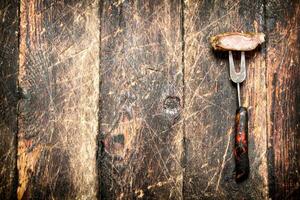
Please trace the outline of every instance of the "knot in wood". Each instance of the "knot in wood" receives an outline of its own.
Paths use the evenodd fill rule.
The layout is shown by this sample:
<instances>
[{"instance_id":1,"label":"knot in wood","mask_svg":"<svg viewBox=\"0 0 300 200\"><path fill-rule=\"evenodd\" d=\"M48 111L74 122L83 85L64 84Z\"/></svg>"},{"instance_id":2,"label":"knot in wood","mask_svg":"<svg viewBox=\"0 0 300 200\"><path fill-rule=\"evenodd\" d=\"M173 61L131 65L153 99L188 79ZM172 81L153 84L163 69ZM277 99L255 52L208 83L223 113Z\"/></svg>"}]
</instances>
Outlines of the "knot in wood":
<instances>
[{"instance_id":1,"label":"knot in wood","mask_svg":"<svg viewBox=\"0 0 300 200\"><path fill-rule=\"evenodd\" d=\"M18 87L17 91L18 99L30 99L30 93L25 88L19 87Z\"/></svg>"},{"instance_id":2,"label":"knot in wood","mask_svg":"<svg viewBox=\"0 0 300 200\"><path fill-rule=\"evenodd\" d=\"M163 107L165 111L165 113L171 116L172 117L176 118L179 114L181 106L180 103L180 98L176 96L169 96L164 100L164 104Z\"/></svg>"}]
</instances>

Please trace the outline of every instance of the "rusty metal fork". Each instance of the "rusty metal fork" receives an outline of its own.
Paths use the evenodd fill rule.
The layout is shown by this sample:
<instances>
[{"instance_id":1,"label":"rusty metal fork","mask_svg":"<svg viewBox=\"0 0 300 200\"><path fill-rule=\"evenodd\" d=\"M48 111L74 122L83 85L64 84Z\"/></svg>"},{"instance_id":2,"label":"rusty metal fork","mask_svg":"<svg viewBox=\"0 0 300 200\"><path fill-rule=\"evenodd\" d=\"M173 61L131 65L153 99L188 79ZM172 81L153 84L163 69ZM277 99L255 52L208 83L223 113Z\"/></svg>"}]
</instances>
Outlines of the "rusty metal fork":
<instances>
[{"instance_id":1,"label":"rusty metal fork","mask_svg":"<svg viewBox=\"0 0 300 200\"><path fill-rule=\"evenodd\" d=\"M237 72L236 71L234 64L233 56L231 51L229 51L229 59L230 73L230 77L233 82L237 83L238 102L239 107L241 107L241 100L240 87L240 83L242 83L246 78L246 69L245 56L245 52L242 51L241 53L241 57L240 70L241 71Z\"/></svg>"}]
</instances>

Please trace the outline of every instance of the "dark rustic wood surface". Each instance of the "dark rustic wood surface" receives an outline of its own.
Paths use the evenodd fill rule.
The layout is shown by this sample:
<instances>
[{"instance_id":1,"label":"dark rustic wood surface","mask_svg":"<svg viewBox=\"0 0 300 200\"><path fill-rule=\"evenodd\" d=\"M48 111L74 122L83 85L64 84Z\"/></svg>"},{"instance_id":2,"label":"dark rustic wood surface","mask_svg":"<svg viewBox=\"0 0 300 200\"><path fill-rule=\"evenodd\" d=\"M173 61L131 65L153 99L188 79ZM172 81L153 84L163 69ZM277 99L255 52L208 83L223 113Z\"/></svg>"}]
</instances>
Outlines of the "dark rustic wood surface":
<instances>
[{"instance_id":1,"label":"dark rustic wood surface","mask_svg":"<svg viewBox=\"0 0 300 200\"><path fill-rule=\"evenodd\" d=\"M95 199L97 194L96 145L96 138L98 131L99 76L99 30L98 1L93 0L81 1L60 1L22 0L21 3L19 75L19 86L22 93L22 98L19 103L18 162L19 180L18 199Z\"/></svg>"},{"instance_id":2,"label":"dark rustic wood surface","mask_svg":"<svg viewBox=\"0 0 300 200\"><path fill-rule=\"evenodd\" d=\"M185 83L186 91L185 116L186 150L187 160L184 177L183 195L188 199L262 199L267 197L266 145L266 96L264 52L264 47L252 53L246 53L247 79L242 85L242 105L248 107L249 117L249 144L250 176L247 181L237 184L234 178L234 159L233 155L234 137L234 120L237 107L237 97L236 88L229 78L228 55L224 53L213 52L209 42L210 37L219 33L231 31L249 31L254 32L263 31L264 16L263 11L264 6L263 1L250 1L242 0L240 1L187 1L184 18L185 30ZM236 57L240 59L240 53Z\"/></svg>"},{"instance_id":3,"label":"dark rustic wood surface","mask_svg":"<svg viewBox=\"0 0 300 200\"><path fill-rule=\"evenodd\" d=\"M273 199L299 199L300 193L300 77L300 2L295 0L293 1L285 1L273 0L266 3L267 29L268 38L267 45L267 79L268 89L267 93L268 117L268 159L270 179L269 188L270 186L270 194Z\"/></svg>"},{"instance_id":4,"label":"dark rustic wood surface","mask_svg":"<svg viewBox=\"0 0 300 200\"><path fill-rule=\"evenodd\" d=\"M114 1L104 1L101 10L101 90L100 115L101 119L100 130L100 142L102 146L99 159L100 169L100 175L99 180L101 184L100 193L101 199L133 199L137 198L152 199L182 199L182 171L180 160L183 149L182 140L183 140L182 125L180 118L183 91L182 72L182 53L180 21L181 4L180 0L172 1L158 1L125 1L121 3Z\"/></svg>"},{"instance_id":5,"label":"dark rustic wood surface","mask_svg":"<svg viewBox=\"0 0 300 200\"><path fill-rule=\"evenodd\" d=\"M17 148L17 102L18 98L17 85L18 55L18 26L19 24L18 1L2 0L0 6L0 199L13 199L16 197L17 179L16 160Z\"/></svg>"},{"instance_id":6,"label":"dark rustic wood surface","mask_svg":"<svg viewBox=\"0 0 300 200\"><path fill-rule=\"evenodd\" d=\"M299 84L300 70L299 66L300 40L300 0L238 0L215 1L177 0L154 1L138 0L86 0L52 1L32 0L11 1L1 0L0 9L0 140L0 199L200 199L295 199L299 196L300 164L300 95ZM266 43L255 51L246 54L247 79L242 86L242 102L249 112L249 142L250 176L247 181L237 184L234 179L233 137L235 112L237 107L236 88L229 78L228 54L211 51L209 36L227 31L249 31L266 33ZM240 56L235 54L236 66Z\"/></svg>"}]
</instances>

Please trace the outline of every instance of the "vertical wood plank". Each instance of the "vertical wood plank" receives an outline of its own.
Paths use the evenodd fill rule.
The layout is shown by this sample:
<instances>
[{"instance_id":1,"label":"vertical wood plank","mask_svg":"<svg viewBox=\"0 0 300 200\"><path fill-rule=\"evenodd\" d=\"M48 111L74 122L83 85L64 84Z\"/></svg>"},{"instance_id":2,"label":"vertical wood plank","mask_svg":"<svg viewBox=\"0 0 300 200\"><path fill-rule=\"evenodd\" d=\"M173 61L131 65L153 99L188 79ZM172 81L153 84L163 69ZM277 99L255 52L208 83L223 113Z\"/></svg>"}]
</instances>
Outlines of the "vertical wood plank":
<instances>
[{"instance_id":1,"label":"vertical wood plank","mask_svg":"<svg viewBox=\"0 0 300 200\"><path fill-rule=\"evenodd\" d=\"M102 147L100 152L99 165L101 188L101 199L182 199L182 170L180 164L180 159L182 152L182 125L180 117L182 102L182 55L180 18L181 4L180 0L172 1L129 1L103 1L101 12L101 115L101 136L100 140Z\"/></svg>"},{"instance_id":2,"label":"vertical wood plank","mask_svg":"<svg viewBox=\"0 0 300 200\"><path fill-rule=\"evenodd\" d=\"M95 199L97 191L96 148L96 138L98 130L99 68L99 36L98 1L94 0L81 1L75 0L66 1L58 0L45 1L39 0L21 0L20 45L20 59L19 80L23 98L19 104L20 113L19 118L18 166L19 176L18 199Z\"/></svg>"},{"instance_id":3,"label":"vertical wood plank","mask_svg":"<svg viewBox=\"0 0 300 200\"><path fill-rule=\"evenodd\" d=\"M18 45L19 5L18 1L6 0L8 1L1 1L0 8L0 85L0 199L16 199L17 178L16 163L17 147L16 143L17 129L17 102L18 98L17 87L18 54Z\"/></svg>"},{"instance_id":4,"label":"vertical wood plank","mask_svg":"<svg viewBox=\"0 0 300 200\"><path fill-rule=\"evenodd\" d=\"M300 2L296 0L287 1L281 0L272 0L267 2L266 7L268 37L267 56L267 65L268 89L267 93L268 103L268 145L270 178L270 194L273 199L298 199L300 194L300 110L300 92L299 88L300 80L300 23Z\"/></svg>"},{"instance_id":5,"label":"vertical wood plank","mask_svg":"<svg viewBox=\"0 0 300 200\"><path fill-rule=\"evenodd\" d=\"M250 177L245 181L239 184L235 182L233 174L235 165L233 155L234 118L237 107L237 99L236 88L229 78L228 54L224 53L213 52L208 39L215 34L231 31L263 31L264 21L264 1L250 1L246 0L234 1L229 0L223 1L218 0L212 1L200 1L186 0L185 5L184 25L185 33L185 49L184 54L186 98L184 119L186 123L186 153L187 159L184 177L184 199L266 199L268 195L267 182L266 137L266 109L265 48L263 47L251 53L246 53L247 79L242 85L242 104L249 109L249 143Z\"/></svg>"}]
</instances>

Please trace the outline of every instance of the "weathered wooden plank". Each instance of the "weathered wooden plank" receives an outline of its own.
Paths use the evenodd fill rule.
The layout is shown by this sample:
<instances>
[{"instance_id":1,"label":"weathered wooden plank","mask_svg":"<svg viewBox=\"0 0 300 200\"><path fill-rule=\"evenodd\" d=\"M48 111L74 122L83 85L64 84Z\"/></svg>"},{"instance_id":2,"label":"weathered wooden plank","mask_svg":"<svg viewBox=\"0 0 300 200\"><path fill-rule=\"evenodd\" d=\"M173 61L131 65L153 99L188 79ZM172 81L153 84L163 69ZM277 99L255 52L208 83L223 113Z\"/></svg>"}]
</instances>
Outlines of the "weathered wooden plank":
<instances>
[{"instance_id":1,"label":"weathered wooden plank","mask_svg":"<svg viewBox=\"0 0 300 200\"><path fill-rule=\"evenodd\" d=\"M300 191L300 107L300 92L299 88L300 82L299 78L300 74L300 2L296 0L292 1L278 0L269 0L266 5L267 27L268 36L267 57L267 66L268 88L267 92L268 106L268 156L270 165L269 169L270 195L273 199L299 199Z\"/></svg>"},{"instance_id":2,"label":"weathered wooden plank","mask_svg":"<svg viewBox=\"0 0 300 200\"><path fill-rule=\"evenodd\" d=\"M182 124L180 120L182 101L182 53L180 20L181 4L180 0L172 1L103 1L101 12L101 111L101 139L102 148L99 154L99 166L101 187L100 191L102 199L182 199L182 170L180 164L180 159L182 152Z\"/></svg>"},{"instance_id":3,"label":"weathered wooden plank","mask_svg":"<svg viewBox=\"0 0 300 200\"><path fill-rule=\"evenodd\" d=\"M231 83L229 77L228 54L213 52L209 42L209 37L223 32L234 31L263 31L264 21L264 1L252 1L248 0L234 1L227 0L205 1L199 1L187 0L185 4L184 26L185 32L185 49L184 53L185 61L185 112L184 117L185 121L186 147L186 164L184 178L184 187L183 194L186 199L265 199L268 195L267 183L266 140L266 107L265 48L261 48L252 53L246 53L247 73L247 79L242 85L242 101L244 106L249 108L249 143L250 177L244 182L237 184L233 177L235 165L233 155L234 118L237 107L237 97L235 85Z\"/></svg>"},{"instance_id":4,"label":"weathered wooden plank","mask_svg":"<svg viewBox=\"0 0 300 200\"><path fill-rule=\"evenodd\" d=\"M0 81L0 199L12 199L16 198L17 178L16 163L17 147L16 143L17 129L17 102L18 98L17 87L18 52L18 28L19 22L18 15L19 5L17 0L12 1L8 0L6 1L1 1L0 8Z\"/></svg>"},{"instance_id":5,"label":"weathered wooden plank","mask_svg":"<svg viewBox=\"0 0 300 200\"><path fill-rule=\"evenodd\" d=\"M75 0L68 1L56 0L49 1L33 0L21 0L20 42L20 54L19 81L23 98L19 104L20 113L19 118L18 164L19 176L18 199L95 199L97 191L96 148L96 137L98 130L99 75L99 32L98 1L94 0L81 1Z\"/></svg>"}]
</instances>

